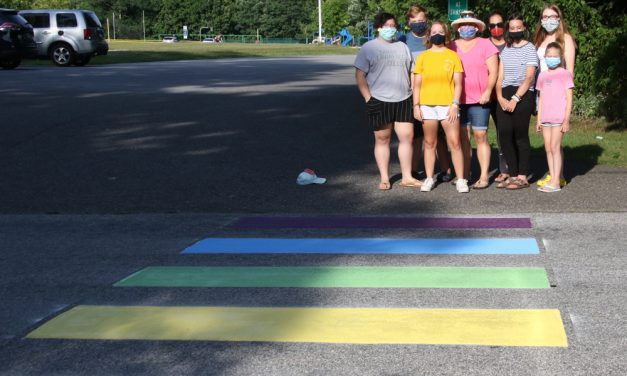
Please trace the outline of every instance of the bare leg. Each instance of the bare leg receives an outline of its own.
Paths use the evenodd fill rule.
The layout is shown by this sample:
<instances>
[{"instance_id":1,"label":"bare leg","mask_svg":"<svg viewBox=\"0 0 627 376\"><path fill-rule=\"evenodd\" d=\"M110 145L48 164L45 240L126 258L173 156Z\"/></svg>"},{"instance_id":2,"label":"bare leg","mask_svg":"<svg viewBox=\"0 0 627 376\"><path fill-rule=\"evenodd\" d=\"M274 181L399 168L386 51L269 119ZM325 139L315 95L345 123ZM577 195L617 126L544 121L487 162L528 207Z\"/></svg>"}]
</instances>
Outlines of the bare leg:
<instances>
[{"instance_id":1,"label":"bare leg","mask_svg":"<svg viewBox=\"0 0 627 376\"><path fill-rule=\"evenodd\" d=\"M562 174L562 168L563 164L561 143L563 135L561 131L560 127L548 127L551 132L550 147L552 152L553 158L553 164L551 172L551 181L548 183L552 186L558 188L560 187L560 178Z\"/></svg>"},{"instance_id":2,"label":"bare leg","mask_svg":"<svg viewBox=\"0 0 627 376\"><path fill-rule=\"evenodd\" d=\"M438 144L438 127L439 125L437 120L423 120L424 138L424 159L425 171L428 178L433 178L435 165L436 155L436 147Z\"/></svg>"},{"instance_id":3,"label":"bare leg","mask_svg":"<svg viewBox=\"0 0 627 376\"><path fill-rule=\"evenodd\" d=\"M406 123L396 122L394 125L394 129L398 139L399 140L398 153L402 175L402 182L405 183L411 182L417 180L412 177L411 171L412 165L413 144L414 128L413 123Z\"/></svg>"},{"instance_id":4,"label":"bare leg","mask_svg":"<svg viewBox=\"0 0 627 376\"><path fill-rule=\"evenodd\" d=\"M374 151L375 158L380 175L382 183L389 182L389 170L390 152L390 148L391 130L392 124L388 124L384 129L378 131L374 131L374 136L375 140Z\"/></svg>"},{"instance_id":5,"label":"bare leg","mask_svg":"<svg viewBox=\"0 0 627 376\"><path fill-rule=\"evenodd\" d=\"M471 174L470 171L471 164L470 164L472 156L472 151L470 141L469 131L470 133L469 127L464 127L460 129L460 141L462 152L464 159L464 179L469 179Z\"/></svg>"},{"instance_id":6,"label":"bare leg","mask_svg":"<svg viewBox=\"0 0 627 376\"><path fill-rule=\"evenodd\" d=\"M443 120L442 122L448 143L451 150L451 157L456 175L459 178L463 178L464 174L464 157L462 151L460 139L460 132L459 119L452 123L450 123L446 120Z\"/></svg>"},{"instance_id":7,"label":"bare leg","mask_svg":"<svg viewBox=\"0 0 627 376\"><path fill-rule=\"evenodd\" d=\"M451 171L449 153L446 138L447 137L439 136L439 130L438 133L438 142L436 148L437 154L437 158L439 162L440 166L440 170L442 174L449 174Z\"/></svg>"},{"instance_id":8,"label":"bare leg","mask_svg":"<svg viewBox=\"0 0 627 376\"><path fill-rule=\"evenodd\" d=\"M489 142L488 143L487 131L474 131L474 136L477 146L477 156L479 163L481 172L480 173L479 182L486 183L488 182L488 178L490 162L491 154L491 148Z\"/></svg>"}]
</instances>

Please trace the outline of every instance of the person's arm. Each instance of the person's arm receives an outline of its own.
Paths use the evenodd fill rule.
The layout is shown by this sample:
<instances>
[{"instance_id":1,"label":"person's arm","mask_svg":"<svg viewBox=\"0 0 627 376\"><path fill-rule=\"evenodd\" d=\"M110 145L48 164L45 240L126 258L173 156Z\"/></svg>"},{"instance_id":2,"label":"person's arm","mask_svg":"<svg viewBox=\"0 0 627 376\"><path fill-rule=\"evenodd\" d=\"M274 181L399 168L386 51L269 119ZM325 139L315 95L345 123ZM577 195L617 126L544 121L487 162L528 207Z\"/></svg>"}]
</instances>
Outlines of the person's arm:
<instances>
[{"instance_id":1,"label":"person's arm","mask_svg":"<svg viewBox=\"0 0 627 376\"><path fill-rule=\"evenodd\" d=\"M422 75L413 73L413 80L412 84L413 88L412 90L413 96L413 112L414 116L417 120L422 121L422 115L420 107L420 92L422 77Z\"/></svg>"},{"instance_id":2,"label":"person's arm","mask_svg":"<svg viewBox=\"0 0 627 376\"><path fill-rule=\"evenodd\" d=\"M359 90L365 101L366 103L370 100L372 96L370 92L366 77L366 73L360 69L356 68L355 76L357 85Z\"/></svg>"},{"instance_id":3,"label":"person's arm","mask_svg":"<svg viewBox=\"0 0 627 376\"><path fill-rule=\"evenodd\" d=\"M541 103L542 103L541 99L542 97L542 93L543 92L539 91L538 104L536 120L536 132L541 132L542 130L541 118L542 116L542 108Z\"/></svg>"},{"instance_id":4,"label":"person's arm","mask_svg":"<svg viewBox=\"0 0 627 376\"><path fill-rule=\"evenodd\" d=\"M491 97L491 94L497 80L498 72L498 59L497 55L492 55L486 60L486 64L488 69L488 84L485 90L482 94L480 100L479 104L485 104L489 102Z\"/></svg>"},{"instance_id":5,"label":"person's arm","mask_svg":"<svg viewBox=\"0 0 627 376\"><path fill-rule=\"evenodd\" d=\"M457 119L459 110L459 102L461 97L463 80L463 72L454 72L453 78L454 84L454 88L453 103L449 107L448 113L447 115L447 119L449 123L453 123Z\"/></svg>"},{"instance_id":6,"label":"person's arm","mask_svg":"<svg viewBox=\"0 0 627 376\"><path fill-rule=\"evenodd\" d=\"M574 78L574 74L575 60L576 50L574 41L571 35L565 33L564 38L565 45L564 48L564 56L565 60L566 68Z\"/></svg>"},{"instance_id":7,"label":"person's arm","mask_svg":"<svg viewBox=\"0 0 627 376\"><path fill-rule=\"evenodd\" d=\"M524 95L533 95L533 93L528 94L528 90L535 76L536 66L528 65L525 72L525 79L518 88L516 92L509 101L509 106L511 113L515 110L517 103L521 100Z\"/></svg>"},{"instance_id":8,"label":"person's arm","mask_svg":"<svg viewBox=\"0 0 627 376\"><path fill-rule=\"evenodd\" d=\"M567 88L567 103L565 116L564 121L561 128L562 133L567 133L570 129L570 117L572 109L573 92L573 88L569 88L568 90Z\"/></svg>"},{"instance_id":9,"label":"person's arm","mask_svg":"<svg viewBox=\"0 0 627 376\"><path fill-rule=\"evenodd\" d=\"M508 102L503 96L502 93L502 84L504 77L504 73L503 62L501 61L500 60L499 65L497 80L495 88L496 90L497 102L498 100L499 104L504 111L506 111Z\"/></svg>"}]
</instances>

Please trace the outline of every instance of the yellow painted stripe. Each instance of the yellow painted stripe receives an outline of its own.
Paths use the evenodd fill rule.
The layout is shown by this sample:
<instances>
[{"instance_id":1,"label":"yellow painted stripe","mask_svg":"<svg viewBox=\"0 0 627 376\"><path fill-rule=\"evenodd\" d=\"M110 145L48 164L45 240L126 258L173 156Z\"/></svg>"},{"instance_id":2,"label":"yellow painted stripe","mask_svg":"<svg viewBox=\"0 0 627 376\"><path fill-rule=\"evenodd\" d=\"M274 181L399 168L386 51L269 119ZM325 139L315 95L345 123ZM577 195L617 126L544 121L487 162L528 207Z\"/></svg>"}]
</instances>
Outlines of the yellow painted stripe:
<instances>
[{"instance_id":1,"label":"yellow painted stripe","mask_svg":"<svg viewBox=\"0 0 627 376\"><path fill-rule=\"evenodd\" d=\"M224 341L303 342L366 344L426 344L516 346L550 346L567 347L567 340L559 311L554 309L438 309L386 308L316 308L222 307L166 307L144 306L78 306L62 314L29 334L27 338L94 339L123 340L201 340Z\"/></svg>"}]
</instances>

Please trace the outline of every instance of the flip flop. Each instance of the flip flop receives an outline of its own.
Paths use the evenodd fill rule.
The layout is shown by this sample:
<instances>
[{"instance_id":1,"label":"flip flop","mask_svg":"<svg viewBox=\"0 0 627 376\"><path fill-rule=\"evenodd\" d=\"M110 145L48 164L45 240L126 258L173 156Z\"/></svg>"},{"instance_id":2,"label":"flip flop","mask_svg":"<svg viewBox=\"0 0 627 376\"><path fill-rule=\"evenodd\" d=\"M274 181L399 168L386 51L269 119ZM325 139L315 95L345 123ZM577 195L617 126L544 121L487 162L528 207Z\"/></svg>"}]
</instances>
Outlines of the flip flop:
<instances>
[{"instance_id":1,"label":"flip flop","mask_svg":"<svg viewBox=\"0 0 627 376\"><path fill-rule=\"evenodd\" d=\"M416 181L406 182L400 182L399 185L403 187L405 187L418 188L422 186L422 182L419 180L414 180Z\"/></svg>"},{"instance_id":2,"label":"flip flop","mask_svg":"<svg viewBox=\"0 0 627 376\"><path fill-rule=\"evenodd\" d=\"M548 184L546 184L543 186L538 188L538 192L539 191L547 193L553 193L561 191L561 188L552 186Z\"/></svg>"},{"instance_id":3,"label":"flip flop","mask_svg":"<svg viewBox=\"0 0 627 376\"><path fill-rule=\"evenodd\" d=\"M390 182L380 182L379 186L379 190L386 191L391 189L391 186Z\"/></svg>"},{"instance_id":4,"label":"flip flop","mask_svg":"<svg viewBox=\"0 0 627 376\"><path fill-rule=\"evenodd\" d=\"M507 187L511 182L514 179L510 177L503 181L499 182L496 186L496 188L502 189Z\"/></svg>"},{"instance_id":5,"label":"flip flop","mask_svg":"<svg viewBox=\"0 0 627 376\"><path fill-rule=\"evenodd\" d=\"M508 185L505 188L509 190L516 190L525 188L529 187L529 183L515 178L516 179L512 179Z\"/></svg>"},{"instance_id":6,"label":"flip flop","mask_svg":"<svg viewBox=\"0 0 627 376\"><path fill-rule=\"evenodd\" d=\"M486 181L477 181L473 186L472 185L473 189L478 189L478 190L482 189L486 189L489 185L490 184Z\"/></svg>"},{"instance_id":7,"label":"flip flop","mask_svg":"<svg viewBox=\"0 0 627 376\"><path fill-rule=\"evenodd\" d=\"M501 173L494 179L495 182L499 182L497 183L503 182L510 178L511 177L507 174Z\"/></svg>"}]
</instances>

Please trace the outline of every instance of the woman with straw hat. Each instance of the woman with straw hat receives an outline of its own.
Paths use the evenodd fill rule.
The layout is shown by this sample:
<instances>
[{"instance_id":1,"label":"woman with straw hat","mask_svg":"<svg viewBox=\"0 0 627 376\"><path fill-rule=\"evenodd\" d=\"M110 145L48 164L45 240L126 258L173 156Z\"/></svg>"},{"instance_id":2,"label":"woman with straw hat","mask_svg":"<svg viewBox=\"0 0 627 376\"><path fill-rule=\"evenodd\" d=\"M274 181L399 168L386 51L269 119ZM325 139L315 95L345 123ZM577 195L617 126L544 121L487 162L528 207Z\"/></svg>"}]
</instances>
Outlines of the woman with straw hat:
<instances>
[{"instance_id":1,"label":"woman with straw hat","mask_svg":"<svg viewBox=\"0 0 627 376\"><path fill-rule=\"evenodd\" d=\"M477 157L480 167L480 177L472 187L476 189L485 189L488 185L491 150L487 135L490 113L490 101L498 73L498 49L487 39L478 37L478 34L485 30L485 24L474 16L472 11L463 11L459 19L453 21L452 26L458 33L460 37L451 44L451 49L460 56L464 68L462 93L460 100L460 112L461 142L464 155L465 179L470 179L470 161L471 157L470 130L466 127L471 126L477 148Z\"/></svg>"}]
</instances>

